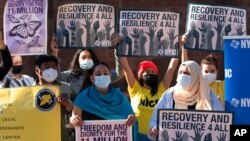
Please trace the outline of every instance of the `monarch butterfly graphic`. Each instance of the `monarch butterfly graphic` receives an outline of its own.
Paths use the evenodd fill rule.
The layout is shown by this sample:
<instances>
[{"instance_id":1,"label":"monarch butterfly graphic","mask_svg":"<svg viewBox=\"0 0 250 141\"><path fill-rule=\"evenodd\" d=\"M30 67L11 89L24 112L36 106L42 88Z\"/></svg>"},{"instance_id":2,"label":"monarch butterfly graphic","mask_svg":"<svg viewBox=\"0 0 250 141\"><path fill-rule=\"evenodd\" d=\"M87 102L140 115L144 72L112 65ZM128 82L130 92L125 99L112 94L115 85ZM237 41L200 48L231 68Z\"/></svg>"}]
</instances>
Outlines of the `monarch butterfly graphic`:
<instances>
[{"instance_id":1,"label":"monarch butterfly graphic","mask_svg":"<svg viewBox=\"0 0 250 141\"><path fill-rule=\"evenodd\" d=\"M14 16L10 14L6 15L8 16L10 22L11 21L13 23L20 23L19 19Z\"/></svg>"},{"instance_id":2,"label":"monarch butterfly graphic","mask_svg":"<svg viewBox=\"0 0 250 141\"><path fill-rule=\"evenodd\" d=\"M28 47L34 47L38 42L39 36L35 36L32 40L28 45Z\"/></svg>"},{"instance_id":3,"label":"monarch butterfly graphic","mask_svg":"<svg viewBox=\"0 0 250 141\"><path fill-rule=\"evenodd\" d=\"M28 36L32 37L34 36L36 32L39 28L41 26L41 22L37 21L28 21L30 22L25 22L22 24L17 25L13 27L9 33L9 36L18 36L22 38L27 38Z\"/></svg>"},{"instance_id":4,"label":"monarch butterfly graphic","mask_svg":"<svg viewBox=\"0 0 250 141\"><path fill-rule=\"evenodd\" d=\"M24 20L28 17L28 14L25 14L21 16L18 18Z\"/></svg>"}]
</instances>

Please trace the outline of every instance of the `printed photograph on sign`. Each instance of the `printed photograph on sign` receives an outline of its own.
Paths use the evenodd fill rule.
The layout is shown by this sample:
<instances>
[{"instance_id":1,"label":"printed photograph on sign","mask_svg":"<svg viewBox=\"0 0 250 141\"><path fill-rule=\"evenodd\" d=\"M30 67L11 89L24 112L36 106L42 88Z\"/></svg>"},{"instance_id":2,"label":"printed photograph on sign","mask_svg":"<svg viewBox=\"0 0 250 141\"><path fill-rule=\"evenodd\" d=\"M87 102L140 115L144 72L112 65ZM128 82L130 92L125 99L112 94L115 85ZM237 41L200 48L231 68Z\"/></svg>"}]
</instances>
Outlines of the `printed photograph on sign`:
<instances>
[{"instance_id":1,"label":"printed photograph on sign","mask_svg":"<svg viewBox=\"0 0 250 141\"><path fill-rule=\"evenodd\" d=\"M188 7L187 15L186 30L187 41L184 48L191 49L199 50L220 51L224 51L223 36L239 36L246 35L247 25L246 17L247 17L245 9L236 8L232 7L218 6L206 5L194 4L190 3Z\"/></svg>"},{"instance_id":2,"label":"printed photograph on sign","mask_svg":"<svg viewBox=\"0 0 250 141\"><path fill-rule=\"evenodd\" d=\"M26 55L35 55L48 53L47 52L47 0L40 1L36 2L32 1L18 1L8 0L6 3L4 11L4 26L5 44L8 45L11 54Z\"/></svg>"},{"instance_id":3,"label":"printed photograph on sign","mask_svg":"<svg viewBox=\"0 0 250 141\"><path fill-rule=\"evenodd\" d=\"M56 32L57 44L62 48L72 48L93 47L111 47L111 35L115 30L115 10L113 6L102 4L78 3L73 4L69 4L63 5L58 7L56 27Z\"/></svg>"},{"instance_id":4,"label":"printed photograph on sign","mask_svg":"<svg viewBox=\"0 0 250 141\"><path fill-rule=\"evenodd\" d=\"M120 43L117 48L117 52L119 56L158 56L179 57L178 49L179 50L177 42L178 43L180 14L175 12L158 11L154 11L124 10L119 10L119 34L121 38Z\"/></svg>"},{"instance_id":5,"label":"printed photograph on sign","mask_svg":"<svg viewBox=\"0 0 250 141\"><path fill-rule=\"evenodd\" d=\"M189 140L200 141L216 141L214 140L222 141L226 141L230 140L230 125L232 125L233 119L233 114L228 112L204 111L194 110L196 111L181 110L161 109L158 112L158 126L159 132L157 141L167 141L172 139L176 141L179 140L185 141Z\"/></svg>"},{"instance_id":6,"label":"printed photograph on sign","mask_svg":"<svg viewBox=\"0 0 250 141\"><path fill-rule=\"evenodd\" d=\"M84 123L81 127L77 127L75 128L76 132L76 141L132 141L132 126L128 126L125 124L126 120L86 120L88 121L84 121Z\"/></svg>"}]
</instances>

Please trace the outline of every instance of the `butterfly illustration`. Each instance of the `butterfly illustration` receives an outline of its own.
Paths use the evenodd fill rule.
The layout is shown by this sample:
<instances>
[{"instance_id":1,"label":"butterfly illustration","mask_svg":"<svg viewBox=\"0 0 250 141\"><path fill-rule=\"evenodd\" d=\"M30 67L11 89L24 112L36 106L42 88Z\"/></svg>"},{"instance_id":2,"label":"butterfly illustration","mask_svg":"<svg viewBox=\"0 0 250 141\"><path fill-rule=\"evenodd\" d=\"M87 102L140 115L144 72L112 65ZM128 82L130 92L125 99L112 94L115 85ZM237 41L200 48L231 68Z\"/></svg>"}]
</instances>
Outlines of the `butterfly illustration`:
<instances>
[{"instance_id":1,"label":"butterfly illustration","mask_svg":"<svg viewBox=\"0 0 250 141\"><path fill-rule=\"evenodd\" d=\"M22 40L16 40L19 45L24 44L26 43Z\"/></svg>"},{"instance_id":2,"label":"butterfly illustration","mask_svg":"<svg viewBox=\"0 0 250 141\"><path fill-rule=\"evenodd\" d=\"M19 19L12 15L8 14L7 17L8 15L9 21L11 21L13 23L20 23Z\"/></svg>"},{"instance_id":3,"label":"butterfly illustration","mask_svg":"<svg viewBox=\"0 0 250 141\"><path fill-rule=\"evenodd\" d=\"M25 14L21 16L18 18L24 20L28 17L28 14Z\"/></svg>"},{"instance_id":4,"label":"butterfly illustration","mask_svg":"<svg viewBox=\"0 0 250 141\"><path fill-rule=\"evenodd\" d=\"M35 36L32 40L28 45L28 47L34 47L38 42L39 36Z\"/></svg>"},{"instance_id":5,"label":"butterfly illustration","mask_svg":"<svg viewBox=\"0 0 250 141\"><path fill-rule=\"evenodd\" d=\"M32 37L34 36L36 32L39 28L41 26L41 22L37 21L30 21L26 23L25 21L23 24L21 24L17 25L13 27L9 33L9 36L18 36L22 38L27 38L28 36Z\"/></svg>"}]
</instances>

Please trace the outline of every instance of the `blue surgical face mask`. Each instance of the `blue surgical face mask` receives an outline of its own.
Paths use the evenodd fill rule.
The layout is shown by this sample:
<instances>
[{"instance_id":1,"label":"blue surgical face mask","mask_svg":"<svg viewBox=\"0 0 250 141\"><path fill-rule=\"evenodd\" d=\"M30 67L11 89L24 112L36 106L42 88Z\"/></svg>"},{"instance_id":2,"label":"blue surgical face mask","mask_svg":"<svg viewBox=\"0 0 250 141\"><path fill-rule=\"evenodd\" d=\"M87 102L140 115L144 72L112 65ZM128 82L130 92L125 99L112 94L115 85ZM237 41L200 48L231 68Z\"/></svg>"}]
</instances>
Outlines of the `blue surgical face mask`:
<instances>
[{"instance_id":1,"label":"blue surgical face mask","mask_svg":"<svg viewBox=\"0 0 250 141\"><path fill-rule=\"evenodd\" d=\"M103 75L99 76L95 76L95 80L94 85L99 88L101 89L105 89L108 88L108 87L111 82L110 76L108 75Z\"/></svg>"},{"instance_id":2,"label":"blue surgical face mask","mask_svg":"<svg viewBox=\"0 0 250 141\"><path fill-rule=\"evenodd\" d=\"M184 74L178 74L177 79L177 84L181 89L185 90L191 85L192 81L192 79L190 75Z\"/></svg>"},{"instance_id":3,"label":"blue surgical face mask","mask_svg":"<svg viewBox=\"0 0 250 141\"><path fill-rule=\"evenodd\" d=\"M85 59L83 60L79 60L79 64L80 68L84 70L88 70L92 68L94 64L92 59Z\"/></svg>"}]
</instances>

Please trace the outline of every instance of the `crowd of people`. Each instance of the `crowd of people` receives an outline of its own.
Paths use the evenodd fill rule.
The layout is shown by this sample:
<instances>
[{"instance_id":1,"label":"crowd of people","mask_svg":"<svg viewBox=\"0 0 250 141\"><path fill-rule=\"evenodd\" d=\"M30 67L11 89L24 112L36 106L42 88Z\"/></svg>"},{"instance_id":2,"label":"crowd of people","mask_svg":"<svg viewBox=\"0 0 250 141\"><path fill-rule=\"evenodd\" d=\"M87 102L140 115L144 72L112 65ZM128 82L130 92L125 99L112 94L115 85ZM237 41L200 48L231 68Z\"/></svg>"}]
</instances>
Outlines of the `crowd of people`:
<instances>
[{"instance_id":1,"label":"crowd of people","mask_svg":"<svg viewBox=\"0 0 250 141\"><path fill-rule=\"evenodd\" d=\"M74 141L73 127L84 125L84 120L98 120L121 119L126 119L126 124L133 127L133 141L147 141L154 140L158 134L157 123L157 109L175 109L224 111L224 82L216 80L218 69L218 59L212 54L206 57L202 60L200 65L196 62L188 59L187 54L187 50L183 47L186 41L185 35L178 43L182 53L181 59L177 58L172 58L165 73L163 78L159 79L159 69L154 62L146 60L141 62L138 67L137 78L130 67L127 57L117 57L115 48L114 51L116 68L113 70L105 63L103 58L98 58L93 49L85 49L77 50L70 63L69 70L65 71L60 70L60 63L58 54L59 50L54 36L49 47L53 50L51 54L38 55L34 61L35 68L36 80L32 77L22 73L22 56L11 56L6 45L5 47L2 36L0 39L0 49L2 56L2 64L0 68L0 74L1 88L11 88L24 86L47 85L54 85L59 86L61 93L56 101L61 105L62 127L61 131L62 135L62 141ZM120 80L125 76L127 86L128 97L118 88L113 87L111 84ZM176 84L171 87L171 83L175 72L177 72ZM73 129L66 128L65 125L68 121ZM111 43L116 46L120 42L115 40ZM177 71L179 60L181 65ZM65 117L68 117L65 121Z\"/></svg>"}]
</instances>

